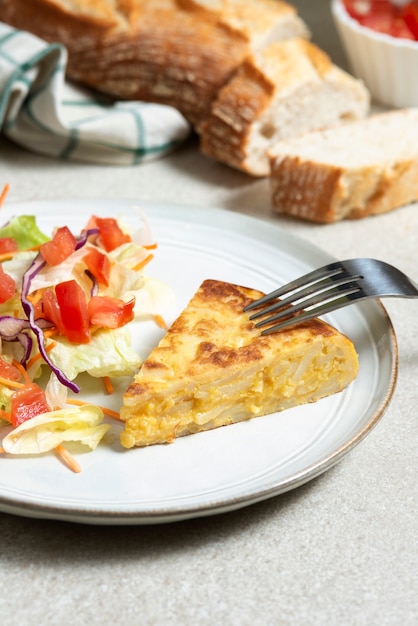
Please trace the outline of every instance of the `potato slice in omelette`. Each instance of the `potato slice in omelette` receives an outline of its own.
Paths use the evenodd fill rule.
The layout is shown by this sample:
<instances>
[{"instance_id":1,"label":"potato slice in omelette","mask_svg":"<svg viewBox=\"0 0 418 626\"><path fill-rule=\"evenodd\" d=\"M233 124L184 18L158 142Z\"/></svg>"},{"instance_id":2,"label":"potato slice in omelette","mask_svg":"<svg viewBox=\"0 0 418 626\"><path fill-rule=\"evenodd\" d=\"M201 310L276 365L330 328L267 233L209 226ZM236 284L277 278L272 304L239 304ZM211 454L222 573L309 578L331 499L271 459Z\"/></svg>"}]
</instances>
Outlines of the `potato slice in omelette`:
<instances>
[{"instance_id":1,"label":"potato slice in omelette","mask_svg":"<svg viewBox=\"0 0 418 626\"><path fill-rule=\"evenodd\" d=\"M171 442L178 437L211 429L276 412L305 403L313 402L342 390L355 379L358 371L357 353L351 340L327 323L316 319L263 337L242 308L264 294L256 290L216 280L205 280L188 304L144 362L124 395L120 418L126 423L119 439L125 448Z\"/></svg>"}]
</instances>

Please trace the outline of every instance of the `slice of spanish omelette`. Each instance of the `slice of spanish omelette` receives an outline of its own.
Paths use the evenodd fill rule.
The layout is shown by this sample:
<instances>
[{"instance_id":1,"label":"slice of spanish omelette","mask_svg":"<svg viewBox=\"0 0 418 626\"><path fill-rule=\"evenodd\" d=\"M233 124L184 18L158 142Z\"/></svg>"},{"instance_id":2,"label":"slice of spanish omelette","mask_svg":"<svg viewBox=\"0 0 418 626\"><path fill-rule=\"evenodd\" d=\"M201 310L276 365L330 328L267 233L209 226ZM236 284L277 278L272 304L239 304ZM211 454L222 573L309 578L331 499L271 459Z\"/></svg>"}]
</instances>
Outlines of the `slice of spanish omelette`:
<instances>
[{"instance_id":1,"label":"slice of spanish omelette","mask_svg":"<svg viewBox=\"0 0 418 626\"><path fill-rule=\"evenodd\" d=\"M207 430L275 412L306 403L313 402L342 390L355 379L358 371L358 358L352 341L330 325L317 319L263 337L242 308L264 294L256 290L216 280L205 280L188 304L144 362L124 395L120 416L125 423L119 439L125 448L172 442L177 437Z\"/></svg>"}]
</instances>

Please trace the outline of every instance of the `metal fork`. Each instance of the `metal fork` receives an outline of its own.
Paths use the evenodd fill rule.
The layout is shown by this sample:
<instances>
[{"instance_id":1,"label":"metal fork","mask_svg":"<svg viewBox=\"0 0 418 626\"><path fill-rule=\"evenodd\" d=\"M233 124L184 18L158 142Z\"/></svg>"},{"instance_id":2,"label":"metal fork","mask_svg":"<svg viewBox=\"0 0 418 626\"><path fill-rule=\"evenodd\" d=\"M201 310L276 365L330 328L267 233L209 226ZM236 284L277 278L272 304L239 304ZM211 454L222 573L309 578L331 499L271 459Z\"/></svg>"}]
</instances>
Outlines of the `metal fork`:
<instances>
[{"instance_id":1,"label":"metal fork","mask_svg":"<svg viewBox=\"0 0 418 626\"><path fill-rule=\"evenodd\" d=\"M365 299L389 297L418 298L418 285L398 269L380 260L364 258L360 258L331 263L313 271L277 289L246 306L243 311L258 310L250 316L251 320L262 318L256 325L257 328L266 327L261 333L265 335L325 314Z\"/></svg>"}]
</instances>

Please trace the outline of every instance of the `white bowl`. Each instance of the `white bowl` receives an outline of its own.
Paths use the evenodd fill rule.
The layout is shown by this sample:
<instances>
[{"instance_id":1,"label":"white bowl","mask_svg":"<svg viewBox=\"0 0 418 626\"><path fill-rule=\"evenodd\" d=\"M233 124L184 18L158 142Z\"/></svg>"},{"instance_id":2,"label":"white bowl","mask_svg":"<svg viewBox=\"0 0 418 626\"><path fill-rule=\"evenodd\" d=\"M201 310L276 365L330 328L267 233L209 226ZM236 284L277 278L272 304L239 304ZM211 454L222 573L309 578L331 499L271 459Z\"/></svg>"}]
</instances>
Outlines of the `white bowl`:
<instances>
[{"instance_id":1,"label":"white bowl","mask_svg":"<svg viewBox=\"0 0 418 626\"><path fill-rule=\"evenodd\" d=\"M398 108L418 106L418 42L394 37L376 32L369 28L362 26L348 14L341 0L332 0L331 8L335 24L345 50L352 74L363 80L369 90L374 101L380 104Z\"/></svg>"}]
</instances>

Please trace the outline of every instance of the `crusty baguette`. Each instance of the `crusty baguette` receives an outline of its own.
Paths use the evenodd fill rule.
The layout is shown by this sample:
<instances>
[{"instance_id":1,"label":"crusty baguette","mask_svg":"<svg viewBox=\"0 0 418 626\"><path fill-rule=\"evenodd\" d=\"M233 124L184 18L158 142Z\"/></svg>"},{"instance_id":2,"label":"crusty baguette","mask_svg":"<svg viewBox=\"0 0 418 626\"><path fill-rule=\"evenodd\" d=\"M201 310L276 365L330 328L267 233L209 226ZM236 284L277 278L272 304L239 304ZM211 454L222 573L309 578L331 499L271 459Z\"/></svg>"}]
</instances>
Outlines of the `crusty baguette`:
<instances>
[{"instance_id":1,"label":"crusty baguette","mask_svg":"<svg viewBox=\"0 0 418 626\"><path fill-rule=\"evenodd\" d=\"M197 124L206 114L217 93L248 54L273 39L297 35L308 36L308 30L292 5L276 0L246 0L242 3L234 0L0 0L0 19L18 28L30 31L48 41L59 41L65 45L69 53L68 77L119 99L131 99L158 102L176 107L193 124Z\"/></svg>"},{"instance_id":2,"label":"crusty baguette","mask_svg":"<svg viewBox=\"0 0 418 626\"><path fill-rule=\"evenodd\" d=\"M361 82L355 79L333 64L328 56L316 46L303 38L294 38L279 42L275 42L245 59L229 82L221 89L211 108L211 113L203 121L198 130L201 137L201 149L205 154L256 176L267 176L270 170L267 152L269 147L278 141L314 129L339 123L343 120L363 118L368 112L370 100L368 91Z\"/></svg>"},{"instance_id":3,"label":"crusty baguette","mask_svg":"<svg viewBox=\"0 0 418 626\"><path fill-rule=\"evenodd\" d=\"M278 212L316 222L333 222L346 218L361 218L368 215L379 214L418 200L418 108L398 110L373 115L365 120L347 123L337 127L309 133L303 136L278 143L270 150L272 203Z\"/></svg>"}]
</instances>

